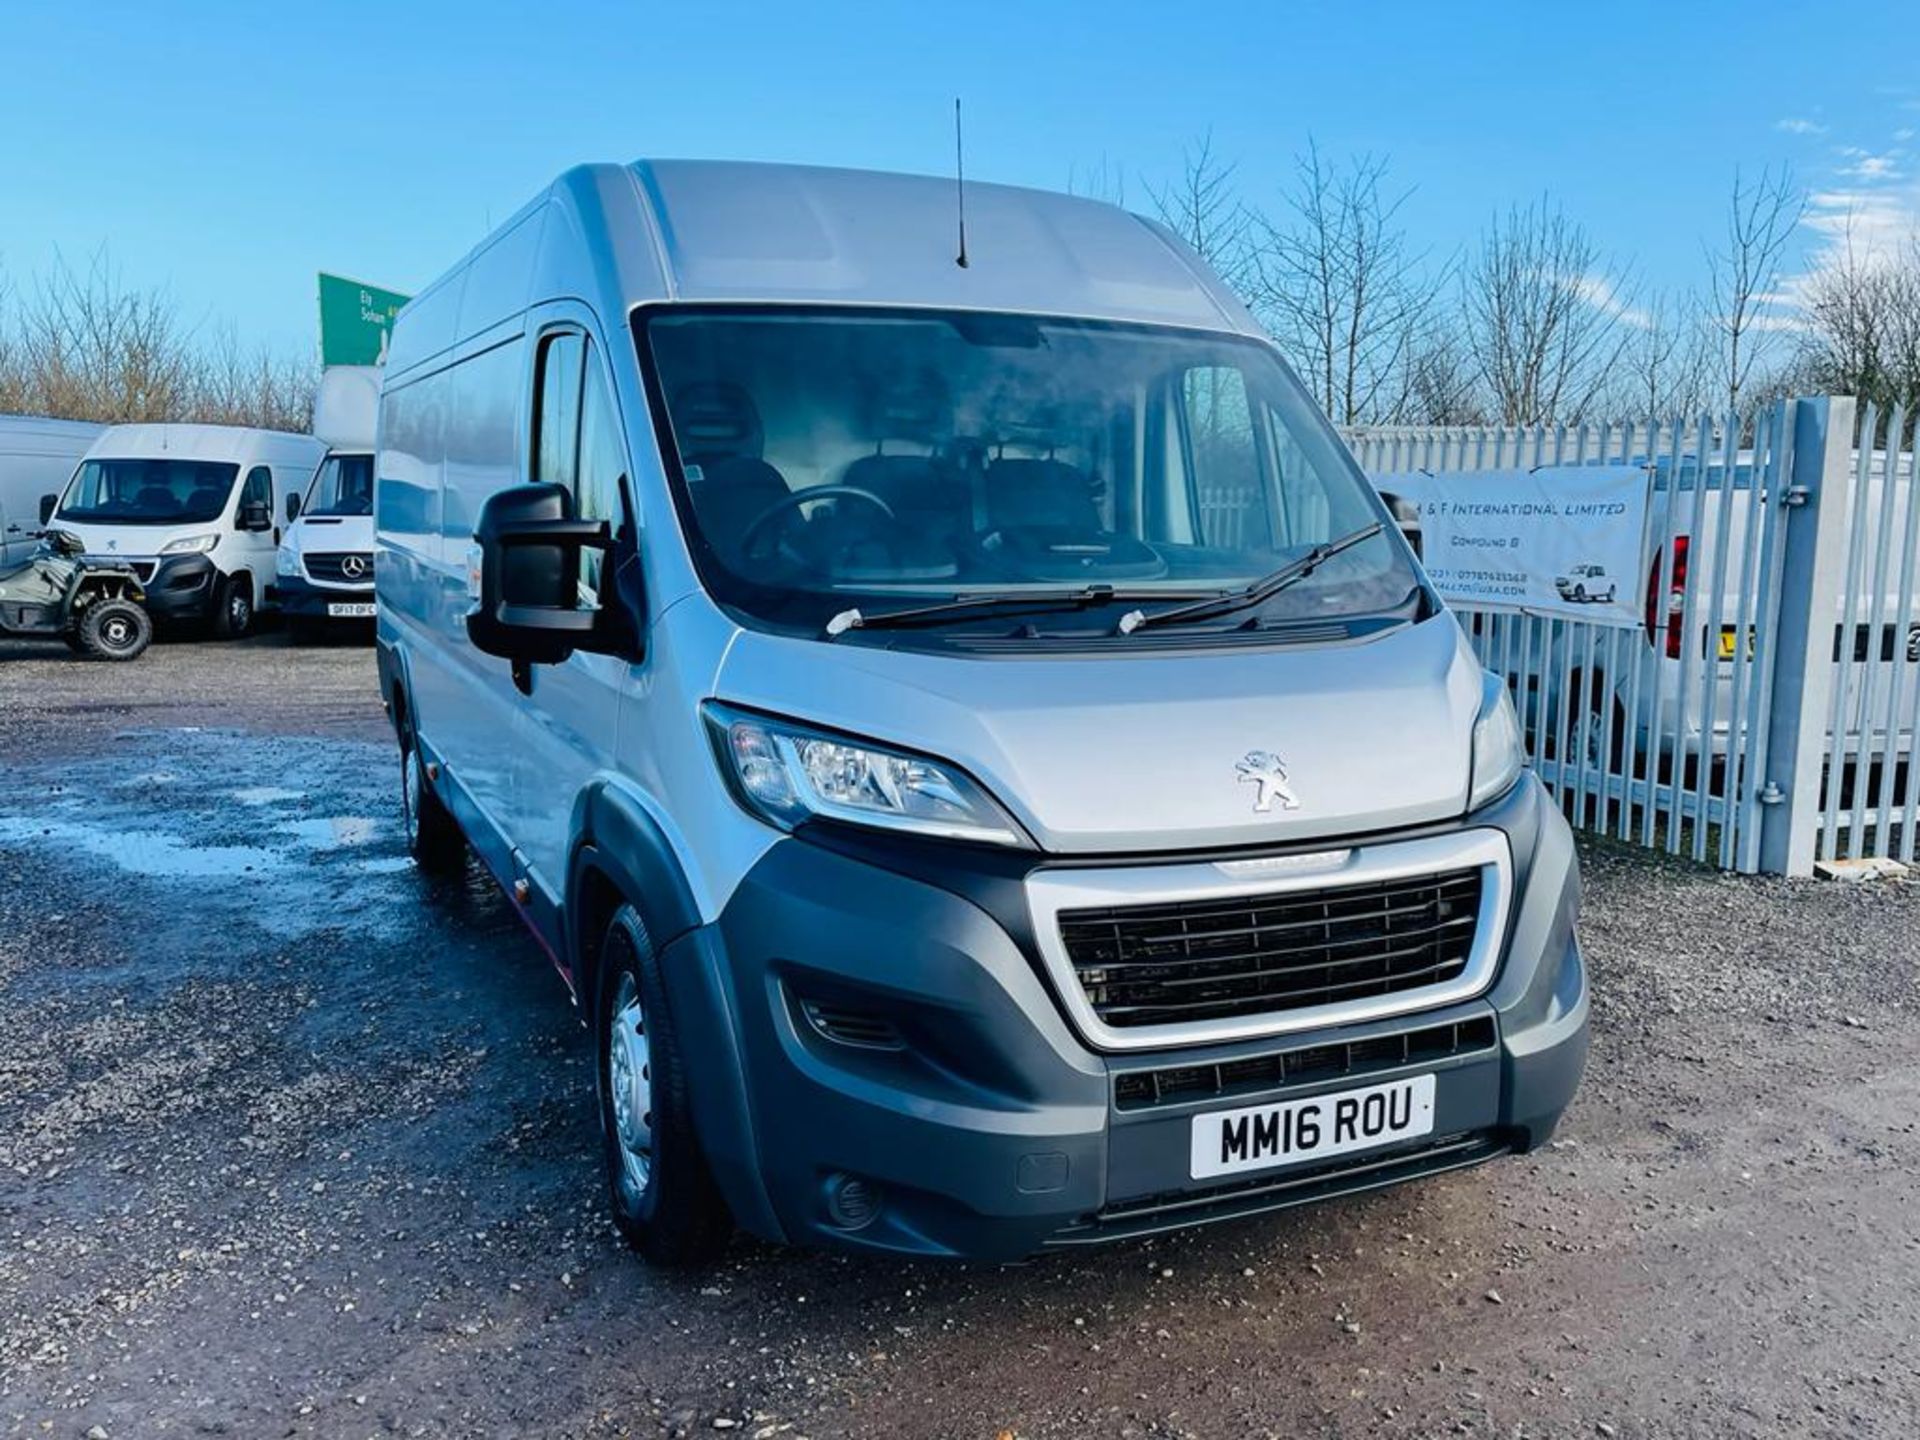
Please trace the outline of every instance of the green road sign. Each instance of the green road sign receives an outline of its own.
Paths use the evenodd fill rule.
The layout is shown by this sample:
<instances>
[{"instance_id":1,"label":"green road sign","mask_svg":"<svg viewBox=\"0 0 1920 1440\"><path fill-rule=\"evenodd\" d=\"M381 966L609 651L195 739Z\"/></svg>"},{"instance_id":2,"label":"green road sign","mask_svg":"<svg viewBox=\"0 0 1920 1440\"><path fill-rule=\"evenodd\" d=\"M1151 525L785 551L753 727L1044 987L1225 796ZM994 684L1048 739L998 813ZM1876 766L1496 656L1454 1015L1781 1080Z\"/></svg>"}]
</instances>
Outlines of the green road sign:
<instances>
[{"instance_id":1,"label":"green road sign","mask_svg":"<svg viewBox=\"0 0 1920 1440\"><path fill-rule=\"evenodd\" d=\"M392 318L411 297L322 272L318 277L321 356L323 365L371 365L384 362Z\"/></svg>"}]
</instances>

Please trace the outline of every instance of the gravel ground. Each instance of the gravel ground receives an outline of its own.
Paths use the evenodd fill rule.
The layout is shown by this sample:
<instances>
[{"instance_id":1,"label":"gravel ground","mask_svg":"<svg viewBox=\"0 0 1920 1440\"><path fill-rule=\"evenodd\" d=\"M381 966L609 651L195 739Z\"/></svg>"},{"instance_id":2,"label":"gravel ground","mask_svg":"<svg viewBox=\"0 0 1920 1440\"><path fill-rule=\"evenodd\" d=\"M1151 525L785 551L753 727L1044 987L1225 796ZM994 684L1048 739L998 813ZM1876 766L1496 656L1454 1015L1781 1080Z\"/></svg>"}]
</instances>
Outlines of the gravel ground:
<instances>
[{"instance_id":1,"label":"gravel ground","mask_svg":"<svg viewBox=\"0 0 1920 1440\"><path fill-rule=\"evenodd\" d=\"M1911 1435L1919 1407L1920 1235L1915 1228L1920 889L1738 880L1594 847L1584 928L1597 992L1589 1082L1552 1149L1349 1203L1017 1267L900 1266L737 1244L721 1268L693 1279L651 1273L619 1245L603 1217L585 1035L548 965L483 879L432 886L405 862L394 821L393 765L364 648L292 649L268 635L240 645L165 644L131 666L76 662L63 649L0 644L0 1266L0 1436L662 1435L983 1437Z\"/></svg>"}]
</instances>

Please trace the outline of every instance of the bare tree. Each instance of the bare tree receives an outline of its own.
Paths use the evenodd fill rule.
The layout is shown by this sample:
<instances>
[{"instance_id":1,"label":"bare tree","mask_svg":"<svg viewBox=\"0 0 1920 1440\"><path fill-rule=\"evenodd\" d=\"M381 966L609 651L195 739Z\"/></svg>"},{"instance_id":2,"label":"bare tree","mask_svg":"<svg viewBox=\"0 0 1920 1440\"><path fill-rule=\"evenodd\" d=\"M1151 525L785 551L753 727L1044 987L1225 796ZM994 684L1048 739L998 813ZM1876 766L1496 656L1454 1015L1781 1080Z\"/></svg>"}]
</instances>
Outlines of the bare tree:
<instances>
[{"instance_id":1,"label":"bare tree","mask_svg":"<svg viewBox=\"0 0 1920 1440\"><path fill-rule=\"evenodd\" d=\"M13 307L0 292L0 410L105 422L205 420L303 430L309 425L316 376L310 362L279 357L264 348L245 353L231 330L215 336L211 345L200 342L165 292L127 287L102 248L79 268L59 257L23 303Z\"/></svg>"},{"instance_id":2,"label":"bare tree","mask_svg":"<svg viewBox=\"0 0 1920 1440\"><path fill-rule=\"evenodd\" d=\"M174 418L184 410L192 387L187 339L170 301L160 292L139 292L123 286L104 249L95 252L83 269L58 258L17 315L13 351L22 376L19 385L24 410L60 418L98 419L114 422Z\"/></svg>"},{"instance_id":3,"label":"bare tree","mask_svg":"<svg viewBox=\"0 0 1920 1440\"><path fill-rule=\"evenodd\" d=\"M1069 164L1066 182L1067 193L1124 207L1126 203L1126 182L1124 168L1113 163L1103 154L1097 163L1085 166Z\"/></svg>"},{"instance_id":4,"label":"bare tree","mask_svg":"<svg viewBox=\"0 0 1920 1440\"><path fill-rule=\"evenodd\" d=\"M1702 323L1698 305L1689 298L1677 301L1667 294L1657 294L1645 301L1629 324L1624 325L1613 385L1608 395L1609 408L1624 417L1660 419L1699 414L1715 391L1710 339Z\"/></svg>"},{"instance_id":5,"label":"bare tree","mask_svg":"<svg viewBox=\"0 0 1920 1440\"><path fill-rule=\"evenodd\" d=\"M1791 172L1783 168L1778 175L1764 169L1758 181L1747 185L1735 169L1722 248L1707 251L1714 320L1721 339L1725 399L1730 410L1738 410L1746 387L1777 329L1769 323L1768 309L1780 285L1780 264L1786 245L1805 214L1805 199L1793 184Z\"/></svg>"},{"instance_id":6,"label":"bare tree","mask_svg":"<svg viewBox=\"0 0 1920 1440\"><path fill-rule=\"evenodd\" d=\"M273 429L303 431L310 425L317 378L310 363L278 356L264 347L244 350L232 328L223 329L199 357L194 374L194 392L187 418L210 423L260 426Z\"/></svg>"},{"instance_id":7,"label":"bare tree","mask_svg":"<svg viewBox=\"0 0 1920 1440\"><path fill-rule=\"evenodd\" d=\"M1802 298L1806 325L1801 358L1813 387L1831 392L1856 395L1885 409L1904 404L1910 414L1920 407L1920 239L1912 239L1895 255L1867 255L1857 249L1850 233L1838 251L1809 279Z\"/></svg>"},{"instance_id":8,"label":"bare tree","mask_svg":"<svg viewBox=\"0 0 1920 1440\"><path fill-rule=\"evenodd\" d=\"M1461 283L1462 322L1468 348L1500 419L1513 425L1575 420L1587 412L1608 383L1619 348L1619 319L1627 306L1597 247L1578 224L1544 201L1496 216L1463 269Z\"/></svg>"},{"instance_id":9,"label":"bare tree","mask_svg":"<svg viewBox=\"0 0 1920 1440\"><path fill-rule=\"evenodd\" d=\"M1261 217L1254 296L1270 327L1305 371L1309 386L1330 417L1343 425L1404 419L1411 390L1411 358L1440 282L1409 246L1398 216L1407 194L1385 195L1386 160L1372 156L1357 156L1342 168L1327 163L1313 143L1297 161L1294 182L1284 195L1288 216L1283 224Z\"/></svg>"},{"instance_id":10,"label":"bare tree","mask_svg":"<svg viewBox=\"0 0 1920 1440\"><path fill-rule=\"evenodd\" d=\"M1457 426L1486 425L1491 419L1477 364L1449 324L1434 324L1415 341L1408 362L1407 396L1404 419L1410 423Z\"/></svg>"},{"instance_id":11,"label":"bare tree","mask_svg":"<svg viewBox=\"0 0 1920 1440\"><path fill-rule=\"evenodd\" d=\"M1250 269L1254 218L1238 194L1235 178L1238 165L1225 161L1214 152L1211 131L1183 149L1181 173L1176 181L1160 186L1146 184L1147 194L1160 220L1176 233L1238 293L1245 296Z\"/></svg>"}]
</instances>

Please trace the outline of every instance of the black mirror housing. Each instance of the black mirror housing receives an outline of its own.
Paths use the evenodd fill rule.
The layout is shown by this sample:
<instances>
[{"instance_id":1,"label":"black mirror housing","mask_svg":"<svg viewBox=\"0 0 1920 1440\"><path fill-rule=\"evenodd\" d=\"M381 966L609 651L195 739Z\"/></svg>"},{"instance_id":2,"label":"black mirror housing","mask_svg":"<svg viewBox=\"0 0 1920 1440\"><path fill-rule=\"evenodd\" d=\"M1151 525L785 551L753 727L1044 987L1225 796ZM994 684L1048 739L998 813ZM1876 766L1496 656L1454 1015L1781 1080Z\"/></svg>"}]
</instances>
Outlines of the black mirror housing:
<instances>
[{"instance_id":1,"label":"black mirror housing","mask_svg":"<svg viewBox=\"0 0 1920 1440\"><path fill-rule=\"evenodd\" d=\"M50 521L56 507L58 497L51 494L40 496L38 511L40 524L44 526Z\"/></svg>"},{"instance_id":2,"label":"black mirror housing","mask_svg":"<svg viewBox=\"0 0 1920 1440\"><path fill-rule=\"evenodd\" d=\"M297 521L301 512L302 502L300 494L294 492L286 495L285 508L286 521L290 524Z\"/></svg>"},{"instance_id":3,"label":"black mirror housing","mask_svg":"<svg viewBox=\"0 0 1920 1440\"><path fill-rule=\"evenodd\" d=\"M272 528L273 523L270 508L267 504L256 501L241 505L237 518L237 528L246 531L264 531Z\"/></svg>"},{"instance_id":4,"label":"black mirror housing","mask_svg":"<svg viewBox=\"0 0 1920 1440\"><path fill-rule=\"evenodd\" d=\"M574 519L570 492L556 484L527 484L496 492L482 507L474 535L479 565L479 597L466 619L469 638L478 650L522 664L560 664L576 650L608 652L622 647L624 631L611 608L581 608L577 585L582 553L587 549L612 550L612 534L607 522Z\"/></svg>"}]
</instances>

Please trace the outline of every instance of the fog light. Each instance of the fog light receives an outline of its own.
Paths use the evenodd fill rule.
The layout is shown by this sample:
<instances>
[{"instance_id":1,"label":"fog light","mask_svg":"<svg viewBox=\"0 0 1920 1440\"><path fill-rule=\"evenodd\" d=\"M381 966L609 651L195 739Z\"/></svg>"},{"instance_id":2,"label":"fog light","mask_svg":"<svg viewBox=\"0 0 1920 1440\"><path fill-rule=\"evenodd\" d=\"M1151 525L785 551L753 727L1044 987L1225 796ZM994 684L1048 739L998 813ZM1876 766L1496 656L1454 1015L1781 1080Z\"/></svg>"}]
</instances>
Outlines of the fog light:
<instances>
[{"instance_id":1,"label":"fog light","mask_svg":"<svg viewBox=\"0 0 1920 1440\"><path fill-rule=\"evenodd\" d=\"M830 1221L837 1227L849 1231L863 1229L880 1214L881 1202L878 1187L865 1179L837 1171L827 1179L825 1190L826 1205Z\"/></svg>"}]
</instances>

